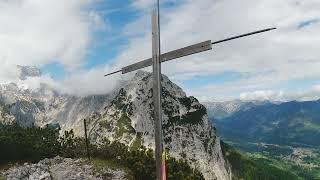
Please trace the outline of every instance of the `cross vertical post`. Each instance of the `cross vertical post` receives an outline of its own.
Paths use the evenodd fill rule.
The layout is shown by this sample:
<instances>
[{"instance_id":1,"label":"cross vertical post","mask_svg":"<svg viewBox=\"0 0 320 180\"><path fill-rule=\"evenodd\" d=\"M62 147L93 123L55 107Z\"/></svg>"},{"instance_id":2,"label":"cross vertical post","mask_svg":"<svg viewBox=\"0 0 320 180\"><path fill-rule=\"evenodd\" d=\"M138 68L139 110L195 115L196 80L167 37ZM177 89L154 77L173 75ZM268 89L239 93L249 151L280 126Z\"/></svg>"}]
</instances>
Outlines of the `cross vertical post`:
<instances>
[{"instance_id":1,"label":"cross vertical post","mask_svg":"<svg viewBox=\"0 0 320 180\"><path fill-rule=\"evenodd\" d=\"M87 131L87 126L86 119L84 119L84 124L85 138L86 147L87 153L87 157L90 161L90 154L89 145Z\"/></svg>"},{"instance_id":2,"label":"cross vertical post","mask_svg":"<svg viewBox=\"0 0 320 180\"><path fill-rule=\"evenodd\" d=\"M160 51L160 38L159 5L159 0L157 2L157 9L153 11L152 16L152 53L153 75L153 94L154 112L154 116L155 138L155 148L156 170L156 178L157 180L161 180L162 178L162 116L161 93L161 67L160 56L161 52Z\"/></svg>"}]
</instances>

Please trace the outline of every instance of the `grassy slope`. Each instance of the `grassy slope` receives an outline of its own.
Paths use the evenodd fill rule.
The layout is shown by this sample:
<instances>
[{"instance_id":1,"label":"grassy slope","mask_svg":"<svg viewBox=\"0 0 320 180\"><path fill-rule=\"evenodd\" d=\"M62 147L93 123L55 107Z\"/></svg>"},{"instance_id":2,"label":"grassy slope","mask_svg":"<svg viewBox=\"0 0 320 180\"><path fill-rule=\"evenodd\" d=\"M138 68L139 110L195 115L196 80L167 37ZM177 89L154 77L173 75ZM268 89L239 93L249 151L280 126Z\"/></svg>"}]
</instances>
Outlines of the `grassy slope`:
<instances>
[{"instance_id":1,"label":"grassy slope","mask_svg":"<svg viewBox=\"0 0 320 180\"><path fill-rule=\"evenodd\" d=\"M264 146L263 148L259 145L251 143L239 142L227 141L227 144L231 145L237 149L239 149L244 152L245 155L252 160L271 165L276 167L280 169L284 169L296 175L301 179L309 179L311 180L316 179L320 179L320 168L312 167L314 168L307 168L306 166L298 165L292 161L286 160L281 157L286 156L291 156L292 151L290 147L282 146ZM305 158L299 163L308 164L320 164L320 150L313 149L313 153L312 157Z\"/></svg>"},{"instance_id":2,"label":"grassy slope","mask_svg":"<svg viewBox=\"0 0 320 180\"><path fill-rule=\"evenodd\" d=\"M319 167L317 170L316 168L310 169L299 166L287 161L266 156L261 153L246 153L247 155L248 156L255 161L259 161L265 164L271 165L280 169L284 169L290 172L296 176L299 178L297 179L309 180L313 180L320 179L320 171Z\"/></svg>"},{"instance_id":3,"label":"grassy slope","mask_svg":"<svg viewBox=\"0 0 320 180\"><path fill-rule=\"evenodd\" d=\"M232 179L237 179L254 180L258 179L263 180L279 180L277 179L286 180L298 180L302 179L300 178L296 175L284 169L271 165L268 163L255 159L251 158L247 155L241 154L230 146L222 142L222 147L224 156L228 160L232 167L232 170L234 178Z\"/></svg>"}]
</instances>

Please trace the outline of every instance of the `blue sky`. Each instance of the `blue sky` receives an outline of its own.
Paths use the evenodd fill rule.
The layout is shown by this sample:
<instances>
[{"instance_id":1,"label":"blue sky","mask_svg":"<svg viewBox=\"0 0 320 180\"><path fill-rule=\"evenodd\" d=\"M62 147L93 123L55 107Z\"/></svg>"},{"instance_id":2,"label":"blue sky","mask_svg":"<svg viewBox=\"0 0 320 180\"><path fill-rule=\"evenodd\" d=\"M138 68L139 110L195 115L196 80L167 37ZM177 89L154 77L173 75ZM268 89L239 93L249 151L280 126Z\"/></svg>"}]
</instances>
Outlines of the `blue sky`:
<instances>
[{"instance_id":1,"label":"blue sky","mask_svg":"<svg viewBox=\"0 0 320 180\"><path fill-rule=\"evenodd\" d=\"M280 1L276 0L263 1L247 0L236 2L232 0L201 0L197 1L187 0L161 0L161 29L162 53L171 50L207 40L217 40L236 35L270 27L278 27L277 31L254 36L214 46L212 51L185 57L178 61L173 61L163 64L163 73L184 89L188 95L192 95L202 100L255 99L264 98L277 100L302 99L317 99L320 95L320 60L320 56L318 48L320 43L320 2L316 0L301 1L289 0ZM26 65L33 65L41 68L45 76L43 80L50 83L59 90L81 95L106 93L112 89L121 78L130 78L132 74L125 76L114 76L110 79L103 78L103 74L118 69L123 66L151 56L150 12L155 1L151 0L84 0L74 1L52 0L39 1L31 0L18 2L8 1L0 3L0 18L0 24L4 27L0 31L0 60L4 62L0 69L0 81L7 81L14 77L14 69L17 64ZM15 53L18 48L20 53Z\"/></svg>"},{"instance_id":2,"label":"blue sky","mask_svg":"<svg viewBox=\"0 0 320 180\"><path fill-rule=\"evenodd\" d=\"M93 34L93 40L89 46L87 55L85 57L85 61L84 68L88 70L97 66L102 65L115 58L120 49L128 43L128 39L125 37L120 35L123 30L124 26L135 19L139 16L139 11L133 10L130 6L130 0L112 1L102 1L90 7L89 8L98 13L101 17L103 21L107 24L108 28L98 31ZM62 79L66 76L66 71L64 70L64 66L58 63L52 63L46 65L41 68L44 73L48 73L55 79Z\"/></svg>"}]
</instances>

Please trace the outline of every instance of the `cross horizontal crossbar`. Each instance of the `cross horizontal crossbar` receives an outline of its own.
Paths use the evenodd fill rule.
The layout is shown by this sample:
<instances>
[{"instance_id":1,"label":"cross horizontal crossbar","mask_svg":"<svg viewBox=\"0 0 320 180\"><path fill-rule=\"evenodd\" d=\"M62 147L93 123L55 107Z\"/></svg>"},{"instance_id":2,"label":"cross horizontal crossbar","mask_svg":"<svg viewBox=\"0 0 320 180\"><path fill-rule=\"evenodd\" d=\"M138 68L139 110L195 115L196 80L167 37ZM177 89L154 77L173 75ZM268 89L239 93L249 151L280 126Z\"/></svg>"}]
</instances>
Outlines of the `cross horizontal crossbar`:
<instances>
[{"instance_id":1,"label":"cross horizontal crossbar","mask_svg":"<svg viewBox=\"0 0 320 180\"><path fill-rule=\"evenodd\" d=\"M167 61L186 56L193 54L198 53L212 49L212 45L217 44L228 41L244 37L252 35L269 31L277 29L275 28L267 28L269 29L265 29L248 33L240 35L225 39L213 42L210 40L199 43L179 49L168 52L161 55L160 60L161 63ZM128 73L139 69L147 67L152 65L152 58L147 59L130 65L122 68L123 69L104 75L107 76L120 72L122 72L122 74Z\"/></svg>"},{"instance_id":2,"label":"cross horizontal crossbar","mask_svg":"<svg viewBox=\"0 0 320 180\"><path fill-rule=\"evenodd\" d=\"M209 40L204 42L203 42L189 46L179 49L165 53L160 56L160 61L161 63L167 61L182 57L197 53L209 50L213 49L212 48L211 41ZM122 74L128 73L139 69L147 67L152 65L152 58L151 58L133 64L122 68Z\"/></svg>"}]
</instances>

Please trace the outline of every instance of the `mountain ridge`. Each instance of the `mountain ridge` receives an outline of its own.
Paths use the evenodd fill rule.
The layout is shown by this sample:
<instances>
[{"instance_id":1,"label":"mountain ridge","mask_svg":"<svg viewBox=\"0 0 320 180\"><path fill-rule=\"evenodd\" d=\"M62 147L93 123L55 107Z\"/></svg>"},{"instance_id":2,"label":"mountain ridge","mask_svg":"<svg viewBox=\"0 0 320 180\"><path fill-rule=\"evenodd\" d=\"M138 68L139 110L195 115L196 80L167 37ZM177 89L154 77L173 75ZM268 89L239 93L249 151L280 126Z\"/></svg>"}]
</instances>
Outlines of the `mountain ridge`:
<instances>
[{"instance_id":1,"label":"mountain ridge","mask_svg":"<svg viewBox=\"0 0 320 180\"><path fill-rule=\"evenodd\" d=\"M83 118L87 119L90 132L90 140L99 142L102 138L107 138L111 140L119 140L135 148L139 148L142 144L146 147L154 149L154 138L152 105L152 82L151 73L138 71L133 78L122 84L122 86L114 90L111 94L80 97L70 95L60 94L43 83L38 90L32 90L21 88L16 84L2 85L0 88L1 101L9 114L15 117L15 121L26 127L34 125L39 126L44 126L48 124L60 124L62 131L73 129L76 136L83 136L84 132L83 127ZM230 167L223 157L220 144L220 137L216 134L216 130L208 120L205 107L198 102L194 97L187 97L185 93L182 89L170 81L166 76L162 76L162 83L163 87L162 92L163 99L164 141L168 154L179 159L186 159L193 167L198 168L202 172L206 179L231 179Z\"/></svg>"}]
</instances>

